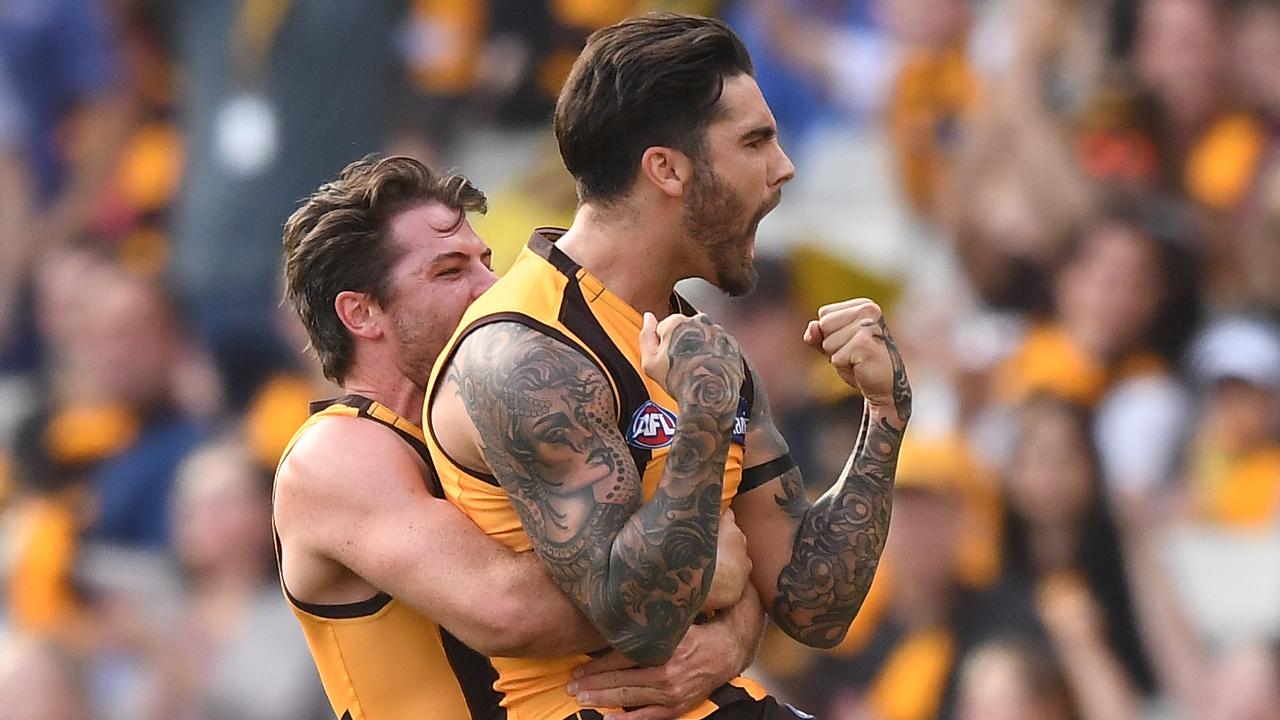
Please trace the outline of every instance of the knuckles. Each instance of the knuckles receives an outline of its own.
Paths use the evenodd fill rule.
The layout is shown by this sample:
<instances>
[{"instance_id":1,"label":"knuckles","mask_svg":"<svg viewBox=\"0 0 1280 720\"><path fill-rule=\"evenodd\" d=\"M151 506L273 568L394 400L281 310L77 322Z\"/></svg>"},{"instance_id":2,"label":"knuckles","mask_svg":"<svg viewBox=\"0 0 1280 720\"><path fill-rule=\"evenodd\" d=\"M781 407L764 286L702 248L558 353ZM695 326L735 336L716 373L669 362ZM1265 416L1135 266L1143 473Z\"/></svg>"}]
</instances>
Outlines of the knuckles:
<instances>
[{"instance_id":1,"label":"knuckles","mask_svg":"<svg viewBox=\"0 0 1280 720\"><path fill-rule=\"evenodd\" d=\"M819 319L844 310L864 310L873 312L878 315L880 312L880 307L872 300L868 298L856 298L844 301L825 305L819 308L818 313Z\"/></svg>"}]
</instances>

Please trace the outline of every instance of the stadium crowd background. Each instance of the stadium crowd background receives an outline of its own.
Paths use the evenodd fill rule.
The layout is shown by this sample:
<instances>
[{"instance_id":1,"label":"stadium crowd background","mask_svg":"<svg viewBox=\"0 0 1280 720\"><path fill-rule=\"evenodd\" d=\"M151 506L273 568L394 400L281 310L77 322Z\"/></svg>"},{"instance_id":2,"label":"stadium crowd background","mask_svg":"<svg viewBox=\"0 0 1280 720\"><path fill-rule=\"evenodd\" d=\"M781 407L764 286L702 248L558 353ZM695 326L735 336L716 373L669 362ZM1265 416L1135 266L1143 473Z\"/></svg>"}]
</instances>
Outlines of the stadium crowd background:
<instances>
[{"instance_id":1,"label":"stadium crowd background","mask_svg":"<svg viewBox=\"0 0 1280 720\"><path fill-rule=\"evenodd\" d=\"M771 632L753 669L781 697L823 718L873 720L1181 717L1240 720L1280 719L1280 140L1280 3L1273 0L404 0L10 0L0 4L0 628L0 706L26 720L309 720L328 713L299 631L280 594L273 566L268 500L271 469L312 398L332 396L278 298L281 224L296 202L349 161L371 151L402 152L467 173L489 194L491 213L474 221L503 269L537 225L569 224L575 199L547 123L558 85L590 30L654 8L724 16L747 42L798 176L760 232L760 287L731 303L695 286L689 291L735 334L758 366L814 494L837 475L856 432L861 410L799 338L820 303L866 294L885 305L915 385L916 411L901 460L890 544L871 596L842 647L820 655Z\"/></svg>"}]
</instances>

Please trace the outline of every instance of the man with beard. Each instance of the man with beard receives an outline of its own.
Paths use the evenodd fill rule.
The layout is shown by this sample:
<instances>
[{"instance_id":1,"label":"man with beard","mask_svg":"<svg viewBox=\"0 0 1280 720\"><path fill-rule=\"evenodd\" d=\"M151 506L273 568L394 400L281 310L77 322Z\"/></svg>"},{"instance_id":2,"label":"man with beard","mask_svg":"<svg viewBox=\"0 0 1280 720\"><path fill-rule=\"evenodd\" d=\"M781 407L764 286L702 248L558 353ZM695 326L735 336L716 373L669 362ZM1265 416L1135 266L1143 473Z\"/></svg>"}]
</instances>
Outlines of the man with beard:
<instances>
[{"instance_id":1,"label":"man with beard","mask_svg":"<svg viewBox=\"0 0 1280 720\"><path fill-rule=\"evenodd\" d=\"M795 170L777 143L775 122L753 78L750 59L738 38L720 20L660 13L626 21L593 34L574 66L556 106L555 130L565 164L576 180L581 204L569 230L538 229L510 271L469 309L433 372L427 391L428 440L447 496L488 533L515 550L536 550L553 578L620 654L600 663L652 665L666 661L697 616L717 567L717 528L721 512L731 506L748 538L753 584L781 628L806 645L830 648L844 637L870 586L887 533L897 453L910 412L910 389L900 357L875 303L860 299L824 307L804 331L805 341L827 354L839 375L865 398L863 429L841 479L811 507L784 441L771 420L763 388L731 338L672 291L681 278L700 277L735 296L752 289L756 225L775 205ZM493 658L513 716L543 720L596 716L591 707L628 707L649 702L639 686L600 691L592 682L565 683L581 657L565 655L536 660ZM736 677L682 718L795 718L752 681Z\"/></svg>"},{"instance_id":2,"label":"man with beard","mask_svg":"<svg viewBox=\"0 0 1280 720\"><path fill-rule=\"evenodd\" d=\"M487 536L442 496L420 427L425 381L433 363L468 304L493 284L489 249L468 224L466 212L485 210L485 197L462 176L440 176L409 157L359 160L317 191L288 219L284 239L287 297L303 323L326 376L344 389L345 397L321 403L291 441L277 471L273 510L282 588L301 625L336 716L349 720L421 717L484 720L506 717L492 686L493 668L471 648L495 655L541 655L601 649L606 643L555 586L532 554L518 555ZM671 705L710 691L749 663L764 623L757 596L743 590L749 568L742 535L727 523L720 533L731 569L717 577L708 608L730 608L687 639L673 661L639 679L656 704ZM634 675L614 674L591 682L635 683Z\"/></svg>"}]
</instances>

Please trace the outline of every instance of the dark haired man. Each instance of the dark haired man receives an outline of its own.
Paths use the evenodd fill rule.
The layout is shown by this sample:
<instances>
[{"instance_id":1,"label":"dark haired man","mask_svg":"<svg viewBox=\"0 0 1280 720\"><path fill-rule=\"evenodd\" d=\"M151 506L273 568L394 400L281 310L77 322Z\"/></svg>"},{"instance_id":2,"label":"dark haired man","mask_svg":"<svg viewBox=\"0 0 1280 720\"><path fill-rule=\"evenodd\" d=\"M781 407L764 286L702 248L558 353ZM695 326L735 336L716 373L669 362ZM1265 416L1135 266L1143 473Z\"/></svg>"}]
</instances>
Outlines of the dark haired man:
<instances>
[{"instance_id":1,"label":"dark haired man","mask_svg":"<svg viewBox=\"0 0 1280 720\"><path fill-rule=\"evenodd\" d=\"M734 295L752 289L755 230L795 171L776 141L776 124L752 76L751 60L739 39L718 19L656 13L595 32L573 67L556 106L555 129L564 162L577 181L581 201L571 229L537 231L508 274L470 308L434 370L427 394L428 439L446 494L491 535L517 550L535 549L553 578L622 655L640 665L665 662L690 626L717 570L717 530L721 511L732 506L747 536L755 586L781 628L808 646L831 647L844 637L870 586L887 533L897 452L910 412L911 387L877 305L858 299L822 308L805 330L805 341L827 353L840 376L866 399L863 430L841 480L811 507L784 441L770 420L767 398L733 340L672 292L678 279L697 276ZM571 717L589 707L632 706L635 689L600 692L575 683L576 699L560 689L579 657L493 660L514 715L545 720ZM792 717L751 681L737 677L683 718Z\"/></svg>"},{"instance_id":2,"label":"dark haired man","mask_svg":"<svg viewBox=\"0 0 1280 720\"><path fill-rule=\"evenodd\" d=\"M291 216L285 228L286 295L305 326L326 375L350 394L319 406L289 444L277 473L273 507L282 586L305 634L335 714L349 720L424 717L477 720L504 717L489 661L474 650L493 655L555 654L603 647L604 641L554 585L533 555L519 556L488 537L442 497L420 427L424 383L432 363L467 305L492 284L488 248L470 227L465 213L485 210L485 197L462 176L441 177L409 157L353 162L335 181L322 186ZM763 624L756 594L742 592L748 565L740 533L730 527L723 550L740 557L708 607L733 607L684 646L687 651L646 683L655 702L676 703L688 695L705 694L746 665Z\"/></svg>"}]
</instances>

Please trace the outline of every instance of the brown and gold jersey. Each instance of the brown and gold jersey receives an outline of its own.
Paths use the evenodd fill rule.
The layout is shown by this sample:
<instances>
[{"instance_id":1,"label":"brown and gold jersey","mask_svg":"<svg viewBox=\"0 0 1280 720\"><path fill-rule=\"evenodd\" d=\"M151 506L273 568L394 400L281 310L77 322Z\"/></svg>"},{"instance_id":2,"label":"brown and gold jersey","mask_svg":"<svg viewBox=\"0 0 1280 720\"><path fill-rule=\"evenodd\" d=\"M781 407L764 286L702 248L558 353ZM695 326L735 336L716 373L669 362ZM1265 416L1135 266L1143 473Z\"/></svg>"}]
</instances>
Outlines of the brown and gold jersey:
<instances>
[{"instance_id":1,"label":"brown and gold jersey","mask_svg":"<svg viewBox=\"0 0 1280 720\"><path fill-rule=\"evenodd\" d=\"M430 418L430 398L443 369L460 340L479 327L498 322L518 322L578 350L598 366L610 380L618 404L617 421L642 478L644 500L653 497L663 473L666 454L673 439L678 413L678 403L641 370L639 339L643 316L555 246L563 230L539 229L506 275L469 307L457 331L438 360L429 385L425 418ZM583 654L541 659L492 658L499 677L495 686L504 697L503 703L513 720L560 720L584 709L564 690L574 667L590 659ZM493 476L453 463L429 431L427 440L446 496L486 532L517 552L531 551L532 544L504 490ZM747 381L724 476L722 504L726 509L735 495L750 488L742 487L743 444L754 390ZM746 678L736 678L685 718L704 718L726 704L759 700L767 695L761 686ZM672 311L692 314L692 308L678 295L672 295Z\"/></svg>"},{"instance_id":2,"label":"brown and gold jersey","mask_svg":"<svg viewBox=\"0 0 1280 720\"><path fill-rule=\"evenodd\" d=\"M382 591L365 601L345 604L313 604L296 599L281 579L283 592L301 625L335 716L343 720L402 720L431 717L446 720L493 720L506 717L492 684L497 675L488 659L464 645L438 624ZM423 458L428 471L427 484L432 495L443 497L420 428L375 401L351 394L340 399L313 404L311 415L290 440L281 463L305 432L329 416L363 417L391 428ZM277 537L277 561L283 552Z\"/></svg>"}]
</instances>

